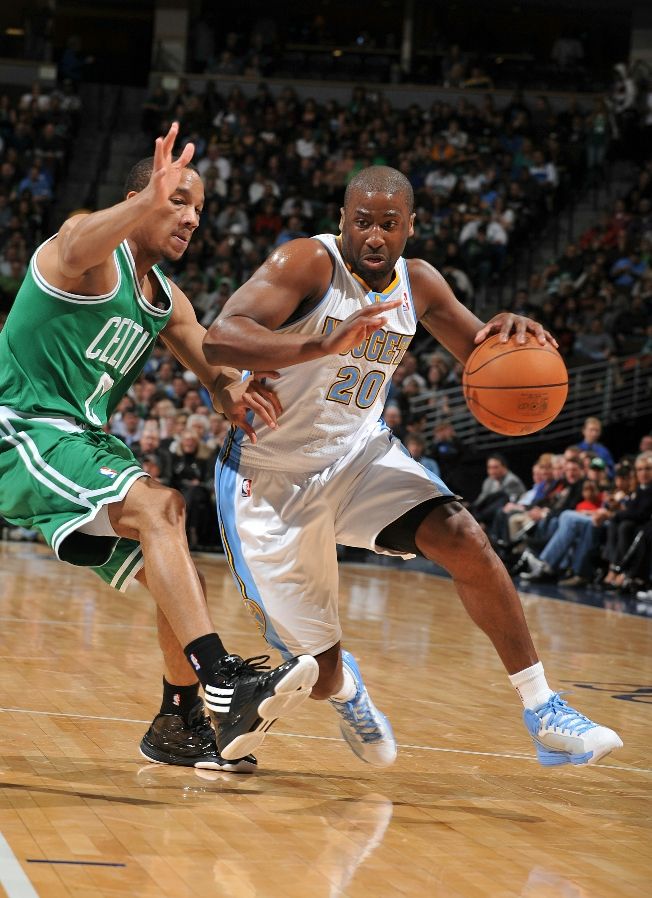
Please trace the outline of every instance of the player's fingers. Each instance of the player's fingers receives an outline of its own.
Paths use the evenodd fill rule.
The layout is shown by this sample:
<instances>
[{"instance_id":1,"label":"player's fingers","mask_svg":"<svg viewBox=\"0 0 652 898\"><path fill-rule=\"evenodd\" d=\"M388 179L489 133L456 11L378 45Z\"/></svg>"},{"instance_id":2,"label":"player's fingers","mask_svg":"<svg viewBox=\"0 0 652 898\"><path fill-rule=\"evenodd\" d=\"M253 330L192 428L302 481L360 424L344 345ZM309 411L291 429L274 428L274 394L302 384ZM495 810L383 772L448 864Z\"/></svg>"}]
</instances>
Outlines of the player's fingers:
<instances>
[{"instance_id":1,"label":"player's fingers","mask_svg":"<svg viewBox=\"0 0 652 898\"><path fill-rule=\"evenodd\" d=\"M247 394L244 399L249 408L253 410L269 425L275 424L275 415L272 403L265 397L261 391L257 390Z\"/></svg>"},{"instance_id":2,"label":"player's fingers","mask_svg":"<svg viewBox=\"0 0 652 898\"><path fill-rule=\"evenodd\" d=\"M246 405L252 410L269 426L275 429L277 426L275 413L272 405L268 402L259 394L246 394L243 398Z\"/></svg>"},{"instance_id":3,"label":"player's fingers","mask_svg":"<svg viewBox=\"0 0 652 898\"><path fill-rule=\"evenodd\" d=\"M236 425L242 430L243 430L250 439L253 445L257 443L257 437L254 429L244 416L242 421Z\"/></svg>"},{"instance_id":4,"label":"player's fingers","mask_svg":"<svg viewBox=\"0 0 652 898\"><path fill-rule=\"evenodd\" d=\"M512 331L514 325L515 317L513 314L507 314L504 319L501 325L499 339L503 343L507 342Z\"/></svg>"},{"instance_id":5,"label":"player's fingers","mask_svg":"<svg viewBox=\"0 0 652 898\"><path fill-rule=\"evenodd\" d=\"M533 333L540 345L545 345L549 338L552 343L552 337L543 327L540 323L528 319L527 328L531 333Z\"/></svg>"},{"instance_id":6,"label":"player's fingers","mask_svg":"<svg viewBox=\"0 0 652 898\"><path fill-rule=\"evenodd\" d=\"M276 417L282 413L282 406L276 393L272 390L267 389L262 385L257 385L257 392L262 395L272 407Z\"/></svg>"},{"instance_id":7,"label":"player's fingers","mask_svg":"<svg viewBox=\"0 0 652 898\"><path fill-rule=\"evenodd\" d=\"M155 141L154 158L153 167L153 171L157 171L161 167L163 155L163 151L162 146L163 140L161 137L157 137Z\"/></svg>"},{"instance_id":8,"label":"player's fingers","mask_svg":"<svg viewBox=\"0 0 652 898\"><path fill-rule=\"evenodd\" d=\"M479 344L483 342L490 334L496 330L498 326L495 322L493 323L489 322L482 327L476 334L474 338L474 343Z\"/></svg>"},{"instance_id":9,"label":"player's fingers","mask_svg":"<svg viewBox=\"0 0 652 898\"><path fill-rule=\"evenodd\" d=\"M367 306L355 313L358 317L365 318L369 316L373 316L377 314L391 310L398 307L402 303L402 299L395 299L397 300L387 301L381 304L375 303Z\"/></svg>"},{"instance_id":10,"label":"player's fingers","mask_svg":"<svg viewBox=\"0 0 652 898\"><path fill-rule=\"evenodd\" d=\"M194 143L190 142L185 145L180 156L174 164L176 168L183 169L190 162L193 157L195 151L195 147Z\"/></svg>"},{"instance_id":11,"label":"player's fingers","mask_svg":"<svg viewBox=\"0 0 652 898\"><path fill-rule=\"evenodd\" d=\"M557 349L559 346L558 342L550 332L544 329L543 331L546 341L551 343Z\"/></svg>"},{"instance_id":12,"label":"player's fingers","mask_svg":"<svg viewBox=\"0 0 652 898\"><path fill-rule=\"evenodd\" d=\"M527 334L528 330L532 331L538 338L538 333L534 330L535 322L521 316L515 316L514 323L514 330L516 337L516 342L523 345L527 340ZM542 327L539 324L538 327Z\"/></svg>"},{"instance_id":13,"label":"player's fingers","mask_svg":"<svg viewBox=\"0 0 652 898\"><path fill-rule=\"evenodd\" d=\"M163 141L163 148L166 155L171 155L172 149L178 133L179 127L179 122L173 121Z\"/></svg>"},{"instance_id":14,"label":"player's fingers","mask_svg":"<svg viewBox=\"0 0 652 898\"><path fill-rule=\"evenodd\" d=\"M387 319L383 316L378 316L378 317L367 320L364 321L364 331L366 335L370 335L372 333L376 330L383 327L387 323Z\"/></svg>"}]
</instances>

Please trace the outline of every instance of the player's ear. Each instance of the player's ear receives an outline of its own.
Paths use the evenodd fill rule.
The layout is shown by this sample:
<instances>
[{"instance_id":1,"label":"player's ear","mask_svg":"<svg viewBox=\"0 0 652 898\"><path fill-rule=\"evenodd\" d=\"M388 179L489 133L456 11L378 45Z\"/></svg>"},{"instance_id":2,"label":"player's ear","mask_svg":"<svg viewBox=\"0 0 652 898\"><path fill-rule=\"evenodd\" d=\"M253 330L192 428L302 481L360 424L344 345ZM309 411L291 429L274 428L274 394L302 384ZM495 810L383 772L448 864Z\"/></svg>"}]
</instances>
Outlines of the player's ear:
<instances>
[{"instance_id":1,"label":"player's ear","mask_svg":"<svg viewBox=\"0 0 652 898\"><path fill-rule=\"evenodd\" d=\"M132 191L134 190L127 192L125 199L130 199L138 194L138 191Z\"/></svg>"},{"instance_id":2,"label":"player's ear","mask_svg":"<svg viewBox=\"0 0 652 898\"><path fill-rule=\"evenodd\" d=\"M341 207L340 212L340 216L339 227L341 233L343 230L345 214L344 207Z\"/></svg>"},{"instance_id":3,"label":"player's ear","mask_svg":"<svg viewBox=\"0 0 652 898\"><path fill-rule=\"evenodd\" d=\"M414 235L414 223L416 215L417 214L413 212L410 216L409 223L408 236L411 236L410 237Z\"/></svg>"}]
</instances>

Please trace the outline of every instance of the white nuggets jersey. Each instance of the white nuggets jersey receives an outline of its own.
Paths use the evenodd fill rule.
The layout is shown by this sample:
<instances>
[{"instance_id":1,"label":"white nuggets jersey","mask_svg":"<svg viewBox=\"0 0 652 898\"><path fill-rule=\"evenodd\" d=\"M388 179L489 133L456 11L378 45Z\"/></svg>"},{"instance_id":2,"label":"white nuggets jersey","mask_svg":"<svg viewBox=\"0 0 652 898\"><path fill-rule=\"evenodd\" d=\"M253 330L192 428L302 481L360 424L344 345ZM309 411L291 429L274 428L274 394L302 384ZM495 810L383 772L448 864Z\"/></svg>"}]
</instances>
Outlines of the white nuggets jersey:
<instances>
[{"instance_id":1,"label":"white nuggets jersey","mask_svg":"<svg viewBox=\"0 0 652 898\"><path fill-rule=\"evenodd\" d=\"M324 470L367 436L381 416L391 378L408 347L416 330L416 319L405 258L398 259L392 281L383 293L372 292L358 277L349 271L341 255L336 237L328 233L314 237L325 245L333 260L333 277L328 291L312 311L280 328L278 332L310 335L330 333L345 319L367 305L402 298L401 306L387 312L385 328L377 330L361 345L346 353L328 356L282 369L280 378L272 383L283 407L278 429L272 429L256 416L254 424L258 440L254 446L242 431L237 431L234 441L238 444L240 461L245 465L282 471L313 472Z\"/></svg>"}]
</instances>

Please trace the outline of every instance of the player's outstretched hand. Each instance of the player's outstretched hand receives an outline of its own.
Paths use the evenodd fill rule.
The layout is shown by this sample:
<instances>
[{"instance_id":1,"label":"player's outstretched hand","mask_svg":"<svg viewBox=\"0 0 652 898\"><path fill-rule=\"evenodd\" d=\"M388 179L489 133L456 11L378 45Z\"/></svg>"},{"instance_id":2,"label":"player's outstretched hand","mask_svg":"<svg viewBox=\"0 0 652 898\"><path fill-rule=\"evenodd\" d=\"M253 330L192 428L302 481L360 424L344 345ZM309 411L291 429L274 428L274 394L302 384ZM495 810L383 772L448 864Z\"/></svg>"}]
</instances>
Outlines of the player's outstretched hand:
<instances>
[{"instance_id":1,"label":"player's outstretched hand","mask_svg":"<svg viewBox=\"0 0 652 898\"><path fill-rule=\"evenodd\" d=\"M252 443L256 443L256 434L252 425L247 419L247 414L251 410L270 427L274 429L278 426L277 420L282 411L281 405L277 395L268 385L261 383L265 379L276 379L280 374L276 371L255 372L254 377L246 381L246 387L244 391L240 390L234 395L228 389L224 392L223 399L224 414L234 426L241 428L249 437Z\"/></svg>"},{"instance_id":2,"label":"player's outstretched hand","mask_svg":"<svg viewBox=\"0 0 652 898\"><path fill-rule=\"evenodd\" d=\"M338 354L347 352L361 344L377 330L386 324L386 313L396 308L402 304L402 298L366 306L344 320L329 335L322 337L322 344L326 354Z\"/></svg>"},{"instance_id":3,"label":"player's outstretched hand","mask_svg":"<svg viewBox=\"0 0 652 898\"><path fill-rule=\"evenodd\" d=\"M156 205L163 205L175 191L179 184L183 170L191 160L194 154L194 144L190 142L186 144L177 160L173 161L172 153L175 141L178 135L179 123L174 121L165 137L158 137L155 142L154 162L148 188L152 193Z\"/></svg>"},{"instance_id":4,"label":"player's outstretched hand","mask_svg":"<svg viewBox=\"0 0 652 898\"><path fill-rule=\"evenodd\" d=\"M477 346L491 335L499 333L501 342L506 342L512 333L516 334L516 341L523 344L526 340L526 333L532 333L542 346L548 342L558 349L558 344L554 337L539 323L527 317L507 312L501 312L496 315L479 330L474 338L474 342Z\"/></svg>"}]
</instances>

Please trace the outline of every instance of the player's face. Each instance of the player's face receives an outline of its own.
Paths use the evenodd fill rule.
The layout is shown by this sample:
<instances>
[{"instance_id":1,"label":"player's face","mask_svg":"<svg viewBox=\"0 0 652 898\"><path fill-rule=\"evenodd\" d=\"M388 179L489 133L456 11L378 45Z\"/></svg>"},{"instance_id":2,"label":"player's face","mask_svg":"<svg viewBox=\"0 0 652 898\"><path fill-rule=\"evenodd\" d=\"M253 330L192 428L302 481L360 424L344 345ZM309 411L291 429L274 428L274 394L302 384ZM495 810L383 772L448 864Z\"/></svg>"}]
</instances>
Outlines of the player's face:
<instances>
[{"instance_id":1,"label":"player's face","mask_svg":"<svg viewBox=\"0 0 652 898\"><path fill-rule=\"evenodd\" d=\"M191 169L184 169L177 189L172 193L164 210L158 212L151 225L149 236L156 247L158 257L174 262L181 257L187 248L193 233L198 226L204 203L204 188L200 176Z\"/></svg>"},{"instance_id":2,"label":"player's face","mask_svg":"<svg viewBox=\"0 0 652 898\"><path fill-rule=\"evenodd\" d=\"M340 227L342 235L342 251L344 259L355 273L374 289L382 290L390 283L396 261L403 252L407 240L413 233L414 213L410 212L406 198L402 193L391 194L379 192L370 193L360 190L352 193L341 213Z\"/></svg>"}]
</instances>

